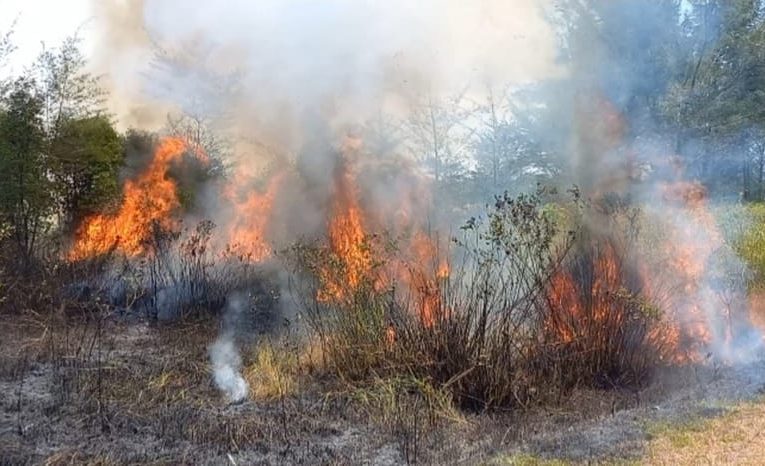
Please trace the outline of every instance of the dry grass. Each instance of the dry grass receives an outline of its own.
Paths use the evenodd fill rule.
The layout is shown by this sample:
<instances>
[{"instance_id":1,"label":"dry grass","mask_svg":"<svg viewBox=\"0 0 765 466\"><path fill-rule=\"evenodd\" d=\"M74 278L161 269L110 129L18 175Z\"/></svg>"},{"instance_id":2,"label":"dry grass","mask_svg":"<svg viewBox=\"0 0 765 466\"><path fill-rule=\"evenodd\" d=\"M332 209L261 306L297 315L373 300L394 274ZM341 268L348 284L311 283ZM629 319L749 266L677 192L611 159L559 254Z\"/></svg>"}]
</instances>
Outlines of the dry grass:
<instances>
[{"instance_id":1,"label":"dry grass","mask_svg":"<svg viewBox=\"0 0 765 466\"><path fill-rule=\"evenodd\" d=\"M250 395L253 400L277 400L287 396L292 396L297 392L298 386L297 378L301 372L299 356L283 347L276 347L272 341L263 341L253 348L251 357L252 362L244 366L243 375L250 388Z\"/></svg>"},{"instance_id":2,"label":"dry grass","mask_svg":"<svg viewBox=\"0 0 765 466\"><path fill-rule=\"evenodd\" d=\"M624 212L612 212L611 234L588 234L587 221L571 219L572 229L565 229L543 202L544 192L516 197L498 196L483 221L473 219L462 228L462 238L454 240L454 264L448 276L437 276L404 257L397 257L397 249L375 235L363 244L378 261L343 295L325 299L322 282L344 283L347 273L343 256L324 245L300 245L293 249L297 272L306 280L297 280L307 322L322 343L327 363L326 372L344 383L367 389L381 379L415 379L449 394L453 404L470 411L522 408L560 399L577 387L619 388L643 386L661 362L660 340L652 337L655 324L663 317L654 299L648 299L631 266L630 243L616 240L638 234L630 222L615 222ZM380 278L391 264L404 263L409 274L391 284ZM577 196L566 207L573 219L582 213Z\"/></svg>"},{"instance_id":3,"label":"dry grass","mask_svg":"<svg viewBox=\"0 0 765 466\"><path fill-rule=\"evenodd\" d=\"M763 452L765 452L765 401L759 400L741 404L731 408L729 412L719 418L696 420L679 425L661 424L652 426L648 429L652 436L647 454L640 464L665 465L730 464L745 465L763 465Z\"/></svg>"},{"instance_id":4,"label":"dry grass","mask_svg":"<svg viewBox=\"0 0 765 466\"><path fill-rule=\"evenodd\" d=\"M396 429L404 422L410 421L415 422L413 417L419 417L424 427L430 428L437 425L439 421L447 421L458 424L465 423L466 419L453 405L450 394L446 391L435 387L426 381L410 377L376 379L367 386L353 388L350 393L352 397L367 414L370 419L386 427Z\"/></svg>"},{"instance_id":5,"label":"dry grass","mask_svg":"<svg viewBox=\"0 0 765 466\"><path fill-rule=\"evenodd\" d=\"M535 396L530 386L540 387L527 359L539 340L534 333L539 324L539 307L544 288L568 240L554 241L558 232L553 218L543 211L539 194L515 199L506 195L498 198L485 223L469 222L464 228L464 238L457 245L463 258L461 266L452 270L448 279L423 264L416 263L379 236L365 239L364 246L376 260L358 281L358 285L347 289L343 295L324 299L323 282L347 283L346 259L330 248L320 245L301 245L293 249L298 273L309 279L297 281L304 287L295 291L303 297L303 313L311 329L322 342L327 372L343 383L364 389L377 385L380 379L390 379L392 386L400 386L397 380L418 380L448 395L452 403L473 410L520 405ZM391 278L385 271L391 268L397 269L403 278ZM436 256L432 263L441 263Z\"/></svg>"},{"instance_id":6,"label":"dry grass","mask_svg":"<svg viewBox=\"0 0 765 466\"><path fill-rule=\"evenodd\" d=\"M29 326L14 332L14 344L23 344L33 362L19 369L6 371L0 379L0 386L13 388L11 399L0 404L0 409L11 410L14 432L0 431L0 452L6 439L16 462L55 465L74 464L202 464L228 462L227 455L232 454L241 465L256 462L326 462L337 456L343 444L334 445L338 431L330 427L336 420L335 413L323 410L322 399L310 399L294 381L284 386L285 374L297 379L310 364L302 362L317 356L288 351L280 346L258 345L251 369L267 372L265 379L278 399L229 405L213 385L208 360L208 347L217 335L217 325L211 322L160 327L155 326L106 324L90 351L90 344L98 327L81 321L66 328L60 325L43 328ZM13 345L5 345L6 340L0 342L0 353L10 361L21 356ZM24 434L15 434L16 419ZM17 399L23 413L15 415ZM21 395L15 389L22 386Z\"/></svg>"},{"instance_id":7,"label":"dry grass","mask_svg":"<svg viewBox=\"0 0 765 466\"><path fill-rule=\"evenodd\" d=\"M605 460L581 462L573 462L557 459L548 459L525 453L512 454L495 459L489 464L531 466L562 466L570 464L595 464L615 466L658 465L674 466L679 465L763 465L763 452L765 452L765 399L760 399L728 407L726 412L721 416L712 418L694 418L681 422L661 422L648 424L645 429L650 439L645 446L645 452L640 458L632 460Z\"/></svg>"},{"instance_id":8,"label":"dry grass","mask_svg":"<svg viewBox=\"0 0 765 466\"><path fill-rule=\"evenodd\" d=\"M311 383L311 376L321 372L325 369L324 365L325 357L322 351L323 346L318 338L302 338L286 336L262 339L243 352L243 375L250 388L250 398L259 401L275 401L287 397L299 396Z\"/></svg>"},{"instance_id":9,"label":"dry grass","mask_svg":"<svg viewBox=\"0 0 765 466\"><path fill-rule=\"evenodd\" d=\"M245 370L262 373L249 375L254 395L264 399L233 406L227 405L210 381L207 348L218 332L212 322L160 327L105 324L91 351L90 344L99 327L91 322L41 326L30 320L8 327L8 339L0 343L0 354L9 361L24 354L36 369L24 384L25 389L40 389L41 367L49 371L51 399L30 398L20 422L34 426L16 440L10 453L23 464L131 464L226 463L229 452L240 465L259 461L269 463L354 463L374 456L361 445L387 442L394 446L396 462L447 462L448 456L437 456L448 446L457 454L471 442L463 437L473 431L477 440L491 434L478 426L486 417L462 413L453 405L451 393L428 379L407 375L377 377L358 385L327 378L325 387L336 391L330 396L305 397L323 360L317 339L293 347L281 340L264 340L244 355ZM680 425L653 425L646 456L633 464L759 464L758 452L765 450L765 441L760 434L765 425L765 404L757 402L738 405L723 417ZM496 458L492 464L559 466L564 462L523 454ZM335 414L354 423L350 437L335 429L342 423ZM438 443L444 429L458 432L450 444ZM342 438L351 438L353 452L341 457ZM13 380L25 367L6 371L0 380ZM51 438L60 440L35 452L35 441L43 445ZM497 436L504 438L507 424ZM322 444L323 435L331 439ZM5 386L16 387L16 381Z\"/></svg>"},{"instance_id":10,"label":"dry grass","mask_svg":"<svg viewBox=\"0 0 765 466\"><path fill-rule=\"evenodd\" d=\"M499 466L565 466L569 464L561 460L548 460L536 457L536 456L525 454L517 454L494 461L492 464Z\"/></svg>"},{"instance_id":11,"label":"dry grass","mask_svg":"<svg viewBox=\"0 0 765 466\"><path fill-rule=\"evenodd\" d=\"M70 466L74 465L93 466L115 466L121 464L121 463L112 459L107 456L89 456L77 451L63 450L55 453L43 460L42 465L47 466Z\"/></svg>"}]
</instances>

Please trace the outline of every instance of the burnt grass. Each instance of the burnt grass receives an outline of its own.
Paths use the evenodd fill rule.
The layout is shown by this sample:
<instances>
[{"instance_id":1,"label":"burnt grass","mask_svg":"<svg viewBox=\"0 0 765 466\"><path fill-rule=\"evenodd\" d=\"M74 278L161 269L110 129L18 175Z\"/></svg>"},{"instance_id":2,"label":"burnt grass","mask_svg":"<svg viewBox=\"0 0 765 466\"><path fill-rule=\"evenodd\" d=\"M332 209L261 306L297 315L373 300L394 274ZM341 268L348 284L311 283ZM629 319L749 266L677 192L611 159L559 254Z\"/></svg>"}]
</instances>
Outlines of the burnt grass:
<instances>
[{"instance_id":1,"label":"burnt grass","mask_svg":"<svg viewBox=\"0 0 765 466\"><path fill-rule=\"evenodd\" d=\"M714 365L678 368L658 376L651 386L638 390L575 390L551 405L482 413L465 413L461 419L427 424L428 413L416 404L403 404L394 424L377 422L369 409L335 383L308 376L294 393L271 400L228 404L211 382L207 348L218 334L219 324L212 319L166 324L112 317L15 315L0 317L4 336L0 342L0 464L415 464L481 464L519 453L581 462L619 458L639 459L648 438L645 423L721 414L719 403L755 396L764 386L763 363L734 367Z\"/></svg>"}]
</instances>

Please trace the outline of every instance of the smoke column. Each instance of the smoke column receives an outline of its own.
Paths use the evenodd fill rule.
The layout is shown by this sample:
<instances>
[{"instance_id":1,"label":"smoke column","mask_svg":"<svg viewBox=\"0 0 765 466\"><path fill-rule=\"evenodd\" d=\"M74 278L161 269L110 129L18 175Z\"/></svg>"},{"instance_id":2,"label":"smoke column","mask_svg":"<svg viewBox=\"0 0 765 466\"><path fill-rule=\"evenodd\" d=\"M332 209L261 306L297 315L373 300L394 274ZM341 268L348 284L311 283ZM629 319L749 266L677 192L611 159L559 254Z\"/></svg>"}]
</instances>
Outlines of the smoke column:
<instances>
[{"instance_id":1,"label":"smoke column","mask_svg":"<svg viewBox=\"0 0 765 466\"><path fill-rule=\"evenodd\" d=\"M94 2L95 18L110 56L98 57L97 65L108 75L117 113L124 123L150 126L163 119L168 110L209 118L235 145L237 172L257 172L274 161L293 167L300 175L285 182L273 209L295 237L312 236L326 226L327 186L331 186L341 142L354 125L362 125L379 111L404 120L420 102L461 94L476 103L491 86L530 87L534 96L516 108L541 108L543 121L534 127L538 153L558 154L569 176L558 177L565 186L580 185L584 193L617 192L654 207L654 215L683 234L669 240L668 249L704 250L704 255L687 254L697 259L716 257L697 219L675 214L689 207L667 196L661 176L677 181L665 161L681 148L658 122L649 98L663 95L670 84L669 64L646 59L646 48L671 41L671 29L681 26L671 10L673 2L500 0L427 0L417 1L329 0L318 2L293 0L231 1L224 4L192 0L127 0L119 3ZM703 260L691 283L695 300L709 302L720 286L712 262ZM401 203L401 192L415 192L411 189L390 189L405 178L398 172L393 181L373 179L363 187L393 205ZM227 345L221 344L212 363L225 375L237 374L239 364ZM201 216L223 226L240 213L222 216L217 196L212 193ZM717 303L694 309L714 323L721 307ZM730 344L725 334L712 332L712 348ZM636 183L646 165L652 181Z\"/></svg>"}]
</instances>

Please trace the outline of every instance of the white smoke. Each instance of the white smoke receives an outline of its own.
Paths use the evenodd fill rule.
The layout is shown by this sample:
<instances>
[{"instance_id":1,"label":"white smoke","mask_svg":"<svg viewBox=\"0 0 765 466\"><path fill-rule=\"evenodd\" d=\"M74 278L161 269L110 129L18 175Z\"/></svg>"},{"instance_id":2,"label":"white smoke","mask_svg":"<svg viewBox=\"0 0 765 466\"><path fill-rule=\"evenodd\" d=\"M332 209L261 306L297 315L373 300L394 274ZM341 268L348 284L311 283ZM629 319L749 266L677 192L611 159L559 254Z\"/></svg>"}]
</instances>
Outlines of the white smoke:
<instances>
[{"instance_id":1,"label":"white smoke","mask_svg":"<svg viewBox=\"0 0 765 466\"><path fill-rule=\"evenodd\" d=\"M555 27L545 17L544 8L555 2L547 0L433 0L380 2L372 0L274 0L213 2L169 0L124 0L122 9L109 2L97 2L108 52L103 68L113 81L112 95L131 103L130 109L118 108L115 112L140 126L168 108L206 115L226 114L221 120L230 138L243 145L236 170L255 167L257 172L271 161L271 151L298 159L297 167L308 187L295 183L279 195L275 225L285 225L285 231L311 234L322 227L326 193L319 188L330 186L336 156L334 147L349 125L361 124L377 111L404 119L421 98L438 100L464 91L474 101L478 100L469 91L482 91L493 84L514 87L551 80L528 105L549 109L539 138L540 150L565 156L572 167L570 181L590 191L603 188L623 193L630 191L659 208L658 217L690 232L677 243L710 243L684 215L674 215L652 182L635 187L631 174L618 174L628 153L644 154L644 147L629 151L636 133L650 140L665 138L645 110L626 112L637 91L662 93L661 73L645 63L624 58L639 55L644 43L663 37L662 24L653 16L664 7L634 0L601 11L612 19L610 29L585 28L566 43L571 63L561 62ZM246 392L231 330L210 349L217 384L228 394ZM399 186L420 186L400 176L393 182L365 182L363 187L375 197L396 205L404 192L419 192ZM703 310L716 317L721 306L714 299L721 284L708 272L699 277L697 301L708 303ZM156 44L167 50L169 65L158 70L148 66ZM204 215L225 226L232 215L222 215L218 202L207 202ZM608 55L607 41L618 39L628 53ZM727 340L723 331L713 334L714 343ZM677 150L669 147L658 156L663 158ZM560 77L565 70L567 77L558 83L548 78ZM242 141L258 141L257 151Z\"/></svg>"},{"instance_id":2,"label":"white smoke","mask_svg":"<svg viewBox=\"0 0 765 466\"><path fill-rule=\"evenodd\" d=\"M241 402L247 398L249 387L247 383L241 375L241 358L233 340L232 335L227 334L220 336L210 348L209 352L212 366L214 381L216 385L227 397L233 403Z\"/></svg>"},{"instance_id":3,"label":"white smoke","mask_svg":"<svg viewBox=\"0 0 765 466\"><path fill-rule=\"evenodd\" d=\"M228 305L223 316L223 327L222 332L218 338L211 346L209 350L210 360L212 367L214 383L227 397L233 403L242 402L248 397L249 387L241 373L242 363L240 354L235 342L236 338L235 330L242 314L244 307L244 297L238 294L229 297Z\"/></svg>"},{"instance_id":4,"label":"white smoke","mask_svg":"<svg viewBox=\"0 0 765 466\"><path fill-rule=\"evenodd\" d=\"M498 85L529 83L561 73L556 60L556 36L543 11L550 0L474 0L424 0L418 1L326 0L319 2L292 0L229 1L222 3L170 0L127 0L122 7L94 1L95 18L104 26L99 32L110 46L108 56L100 58L100 67L113 81L112 94L136 96L135 89L144 89L138 107L151 100L160 113L166 103L187 110L187 105L220 106L236 114L235 123L248 131L266 129L284 137L280 143L292 141L290 130L300 132L306 112L318 112L334 122L355 122L385 106L399 108L412 96L449 94L462 91L467 83L484 90L488 80ZM155 43L179 59L170 87L163 84L146 65L135 61L152 56ZM240 76L241 95L222 97L218 77L234 69ZM119 108L126 121L137 121L127 115L134 109Z\"/></svg>"}]
</instances>

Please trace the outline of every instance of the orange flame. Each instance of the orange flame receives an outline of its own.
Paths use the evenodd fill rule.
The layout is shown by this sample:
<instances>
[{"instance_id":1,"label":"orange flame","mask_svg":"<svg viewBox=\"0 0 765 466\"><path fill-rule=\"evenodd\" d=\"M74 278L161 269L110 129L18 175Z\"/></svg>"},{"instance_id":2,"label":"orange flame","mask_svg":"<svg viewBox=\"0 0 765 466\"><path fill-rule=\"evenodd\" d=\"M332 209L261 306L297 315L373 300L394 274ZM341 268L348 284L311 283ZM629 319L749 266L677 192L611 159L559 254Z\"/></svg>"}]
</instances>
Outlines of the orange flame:
<instances>
[{"instance_id":1,"label":"orange flame","mask_svg":"<svg viewBox=\"0 0 765 466\"><path fill-rule=\"evenodd\" d=\"M686 338L698 345L708 344L712 339L709 317L705 312L712 304L708 302L700 302L703 298L698 295L703 282L707 264L715 253L723 244L723 238L706 203L707 195L706 189L699 182L676 181L662 186L664 199L679 209L689 219L669 229L669 240L665 245L665 252L671 259L668 264L672 274L678 282L673 294L673 306L678 314L682 314L682 333ZM728 327L726 343L730 343L732 337Z\"/></svg>"},{"instance_id":2,"label":"orange flame","mask_svg":"<svg viewBox=\"0 0 765 466\"><path fill-rule=\"evenodd\" d=\"M112 215L98 214L86 218L76 232L76 240L68 255L68 260L75 261L103 254L115 248L129 256L136 256L147 252L147 243L154 223L164 230L170 230L178 226L171 214L180 206L176 183L167 176L172 163L182 158L189 148L186 142L180 138L168 137L161 141L148 168L134 180L128 180L124 187L123 202L117 213ZM199 158L206 162L206 157L199 151L191 151Z\"/></svg>"},{"instance_id":3,"label":"orange flame","mask_svg":"<svg viewBox=\"0 0 765 466\"><path fill-rule=\"evenodd\" d=\"M708 302L709 296L700 293L704 286L707 263L724 241L706 204L706 192L699 183L679 181L661 186L664 198L683 220L663 225L665 237L657 250L664 259L657 264L649 264L640 253L635 256L633 265L638 271L638 293L643 297L653 297L662 289L668 293L662 300L666 314L649 329L648 340L653 342L667 360L679 363L699 360L701 355L699 350L712 341L712 324L709 313L712 305ZM582 332L592 332L606 324L612 324L629 315L619 310L619 301L612 298L625 287L624 271L614 246L607 241L601 241L600 248L592 262L592 279L581 282L566 270L561 270L552 277L548 299L554 311L545 323L545 329L553 334L557 342L569 343L582 336ZM729 328L725 330L728 343L732 338Z\"/></svg>"},{"instance_id":4,"label":"orange flame","mask_svg":"<svg viewBox=\"0 0 765 466\"><path fill-rule=\"evenodd\" d=\"M353 175L346 169L336 177L332 208L328 228L328 236L330 248L339 260L338 268L342 270L339 275L325 270L321 275L323 286L319 293L318 298L323 301L347 299L369 276L372 268L372 259L367 242L367 235L364 228L363 214L359 203L357 189Z\"/></svg>"},{"instance_id":5,"label":"orange flame","mask_svg":"<svg viewBox=\"0 0 765 466\"><path fill-rule=\"evenodd\" d=\"M725 248L725 241L707 204L707 191L701 183L684 178L683 167L679 157L664 157L655 159L656 165L669 164L659 173L671 173L671 180L654 186L654 193L662 198L658 237L659 244L642 245L649 249L631 255L630 264L639 272L637 292L644 297L658 297L665 315L649 331L648 338L674 363L700 360L701 349L711 344L730 344L734 341L731 303L742 296L716 296L721 293L736 294L736 290L719 292L710 284L710 261ZM594 200L607 194L624 192L632 182L643 181L644 172L638 169L636 154L622 144L628 129L626 121L615 106L602 97L585 94L577 107L583 116L577 120L577 148L584 159L579 161L583 168L589 170L589 164L597 162L614 164L612 168L591 181L588 194ZM579 337L578 332L590 332L590 323L596 327L605 320L612 319L607 311L608 295L619 290L624 279L617 251L606 248L592 259L592 277L586 280L563 270L552 278L548 301L558 311L545 326L558 342L573 342ZM604 202L599 211L610 212L610 203ZM613 159L613 154L626 156Z\"/></svg>"},{"instance_id":6,"label":"orange flame","mask_svg":"<svg viewBox=\"0 0 765 466\"><path fill-rule=\"evenodd\" d=\"M409 253L404 259L406 263L406 270L402 270L400 265L398 271L394 273L410 294L414 304L424 325L429 327L433 325L438 317L442 317L444 311L442 299L442 282L448 278L450 272L448 262L443 254L439 254L437 246L431 237L423 231L416 231L409 246Z\"/></svg>"},{"instance_id":7,"label":"orange flame","mask_svg":"<svg viewBox=\"0 0 765 466\"><path fill-rule=\"evenodd\" d=\"M409 304L414 307L425 325L431 326L442 309L441 296L441 283L449 276L449 266L446 258L441 255L431 237L412 223L407 214L406 221L397 221L396 229L414 231L406 236L396 258L370 245L367 229L369 222L383 218L387 212L380 212L379 205L372 216L363 210L359 197L359 190L351 168L352 156L360 147L361 142L356 139L348 139L343 148L343 159L336 174L328 230L329 248L338 261L319 271L320 286L317 299L325 302L346 300L366 282L378 293L396 283L397 297L407 299ZM385 257L378 257L381 267L374 269L375 257L381 254ZM401 211L408 211L407 206L395 206Z\"/></svg>"},{"instance_id":8,"label":"orange flame","mask_svg":"<svg viewBox=\"0 0 765 466\"><path fill-rule=\"evenodd\" d=\"M617 295L621 292L623 285L622 271L613 245L605 241L594 258L592 265L592 271L593 277L589 285L590 289L584 289L585 284L576 282L571 273L564 270L558 271L552 278L551 284L550 301L554 311L548 317L546 328L556 333L561 341L566 343L574 340L579 337L581 332L597 331L608 319L620 319L627 316L622 313L614 312L613 306Z\"/></svg>"},{"instance_id":9,"label":"orange flame","mask_svg":"<svg viewBox=\"0 0 765 466\"><path fill-rule=\"evenodd\" d=\"M226 226L224 237L228 247L227 251L250 261L259 262L268 258L272 252L272 248L267 239L267 231L276 197L286 174L281 173L272 177L269 181L264 192L250 192L243 196L242 192L248 184L243 176L239 175L224 190L224 197L233 205L233 218Z\"/></svg>"}]
</instances>

